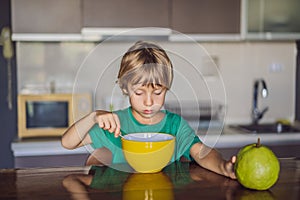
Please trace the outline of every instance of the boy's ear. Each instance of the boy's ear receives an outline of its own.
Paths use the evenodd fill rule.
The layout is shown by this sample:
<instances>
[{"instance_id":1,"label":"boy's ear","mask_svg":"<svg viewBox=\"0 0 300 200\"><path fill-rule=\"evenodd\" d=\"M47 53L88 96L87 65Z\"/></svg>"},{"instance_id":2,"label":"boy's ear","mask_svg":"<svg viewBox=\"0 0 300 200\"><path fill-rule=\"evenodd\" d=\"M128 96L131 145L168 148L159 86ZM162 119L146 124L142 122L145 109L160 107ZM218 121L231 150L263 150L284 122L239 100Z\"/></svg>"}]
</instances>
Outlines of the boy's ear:
<instances>
[{"instance_id":1,"label":"boy's ear","mask_svg":"<svg viewBox=\"0 0 300 200\"><path fill-rule=\"evenodd\" d=\"M123 94L124 94L128 95L128 91L127 90L123 88L122 90Z\"/></svg>"}]
</instances>

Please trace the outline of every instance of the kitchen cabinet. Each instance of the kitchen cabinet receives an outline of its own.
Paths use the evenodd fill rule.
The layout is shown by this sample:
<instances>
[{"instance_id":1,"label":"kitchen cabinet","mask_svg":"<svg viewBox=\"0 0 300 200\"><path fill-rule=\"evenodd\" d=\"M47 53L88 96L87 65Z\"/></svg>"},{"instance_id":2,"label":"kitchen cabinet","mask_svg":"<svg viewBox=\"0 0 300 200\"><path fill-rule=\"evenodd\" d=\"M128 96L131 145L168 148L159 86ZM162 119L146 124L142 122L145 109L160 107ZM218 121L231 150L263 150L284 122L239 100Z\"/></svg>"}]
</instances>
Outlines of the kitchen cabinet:
<instances>
[{"instance_id":1,"label":"kitchen cabinet","mask_svg":"<svg viewBox=\"0 0 300 200\"><path fill-rule=\"evenodd\" d=\"M221 135L217 132L213 132L213 131L208 134L202 134L198 131L198 135L201 141L202 141L207 145L218 149L225 159L230 159L232 155L236 155L241 148L246 145L256 143L259 137L262 144L269 147L279 158L296 157L300 157L300 132L286 133L258 133L260 134L252 133L246 133L242 131L237 130L227 126L225 126Z\"/></svg>"},{"instance_id":2,"label":"kitchen cabinet","mask_svg":"<svg viewBox=\"0 0 300 200\"><path fill-rule=\"evenodd\" d=\"M87 154L75 154L73 155L57 155L37 156L33 156L15 157L14 162L14 168L31 168L50 167L64 167L69 166L67 167L74 166L84 166L87 159L89 155Z\"/></svg>"},{"instance_id":3,"label":"kitchen cabinet","mask_svg":"<svg viewBox=\"0 0 300 200\"><path fill-rule=\"evenodd\" d=\"M245 34L246 39L265 39L269 40L276 39L292 40L300 38L300 12L299 14L300 0L288 0L284 1L280 0L244 0L245 19L244 23L245 25Z\"/></svg>"},{"instance_id":4,"label":"kitchen cabinet","mask_svg":"<svg viewBox=\"0 0 300 200\"><path fill-rule=\"evenodd\" d=\"M81 0L28 0L24 1L16 0L11 0L12 20L12 27L13 33L36 33L51 34L62 33L66 34L71 33L80 33L81 29Z\"/></svg>"},{"instance_id":5,"label":"kitchen cabinet","mask_svg":"<svg viewBox=\"0 0 300 200\"><path fill-rule=\"evenodd\" d=\"M240 8L241 0L191 0L172 0L171 9L171 28L177 31L187 34L240 34L240 15L241 17Z\"/></svg>"},{"instance_id":6,"label":"kitchen cabinet","mask_svg":"<svg viewBox=\"0 0 300 200\"><path fill-rule=\"evenodd\" d=\"M54 41L52 40L66 41L70 40L81 41L87 38L85 34L93 33L107 35L112 35L117 34L130 28L147 27L160 27L169 29L169 30L157 30L156 35L170 35L170 28L174 30L173 34L168 38L172 41L180 40L180 33L186 34L196 40L201 41L235 41L256 39L263 40L294 40L300 38L300 15L297 9L300 5L299 0L288 0L282 3L282 0L226 0L154 0L150 1L146 0L51 0L29 0L25 1L11 0L13 40L18 41ZM151 31L146 30L140 35L151 35Z\"/></svg>"},{"instance_id":7,"label":"kitchen cabinet","mask_svg":"<svg viewBox=\"0 0 300 200\"><path fill-rule=\"evenodd\" d=\"M146 0L99 0L82 0L83 6L83 27L95 27L99 28L104 27L116 28L121 27L129 28L142 27L169 27L169 0L154 0L150 1Z\"/></svg>"},{"instance_id":8,"label":"kitchen cabinet","mask_svg":"<svg viewBox=\"0 0 300 200\"><path fill-rule=\"evenodd\" d=\"M72 166L83 166L88 156L94 149L89 145L72 150L67 150L61 146L60 138L47 138L43 139L33 138L31 139L18 140L12 143L11 148L14 155L15 163L15 167L49 167ZM256 142L259 136L263 145L270 147L279 158L296 157L300 157L300 133L264 134L252 134L242 133L230 128L225 127L221 136L217 133L203 134L198 133L199 138L207 145L212 147L218 149L225 159L229 159L239 151L241 147Z\"/></svg>"},{"instance_id":9,"label":"kitchen cabinet","mask_svg":"<svg viewBox=\"0 0 300 200\"><path fill-rule=\"evenodd\" d=\"M25 168L48 167L76 166L83 166L89 155L92 150L90 146L81 147L74 150L67 150L61 146L60 138L47 138L43 139L35 138L30 138L32 139L27 139L15 141L11 145L11 149L13 153L14 157L14 168Z\"/></svg>"},{"instance_id":10,"label":"kitchen cabinet","mask_svg":"<svg viewBox=\"0 0 300 200\"><path fill-rule=\"evenodd\" d=\"M300 157L300 146L298 145L267 145L274 153L278 158L285 158ZM229 159L234 155L238 155L237 154L242 147L242 145L239 147L234 147L236 148L231 147L225 148L217 148L217 150L221 153L224 158L228 160ZM250 141L249 144L251 143Z\"/></svg>"}]
</instances>

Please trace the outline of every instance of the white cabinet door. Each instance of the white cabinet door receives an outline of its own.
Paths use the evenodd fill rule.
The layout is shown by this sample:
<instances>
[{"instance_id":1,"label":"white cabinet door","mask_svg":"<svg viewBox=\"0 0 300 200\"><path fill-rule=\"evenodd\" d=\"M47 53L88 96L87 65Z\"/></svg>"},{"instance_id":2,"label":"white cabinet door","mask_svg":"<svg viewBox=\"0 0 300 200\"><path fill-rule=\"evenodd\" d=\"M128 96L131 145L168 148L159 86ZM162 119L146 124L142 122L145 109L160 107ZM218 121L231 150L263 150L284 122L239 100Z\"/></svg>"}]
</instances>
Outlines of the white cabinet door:
<instances>
[{"instance_id":1,"label":"white cabinet door","mask_svg":"<svg viewBox=\"0 0 300 200\"><path fill-rule=\"evenodd\" d=\"M245 0L245 8L247 12L245 17L246 21L246 37L252 39L250 38L259 39L300 39L300 14L299 10L300 6L300 0Z\"/></svg>"}]
</instances>

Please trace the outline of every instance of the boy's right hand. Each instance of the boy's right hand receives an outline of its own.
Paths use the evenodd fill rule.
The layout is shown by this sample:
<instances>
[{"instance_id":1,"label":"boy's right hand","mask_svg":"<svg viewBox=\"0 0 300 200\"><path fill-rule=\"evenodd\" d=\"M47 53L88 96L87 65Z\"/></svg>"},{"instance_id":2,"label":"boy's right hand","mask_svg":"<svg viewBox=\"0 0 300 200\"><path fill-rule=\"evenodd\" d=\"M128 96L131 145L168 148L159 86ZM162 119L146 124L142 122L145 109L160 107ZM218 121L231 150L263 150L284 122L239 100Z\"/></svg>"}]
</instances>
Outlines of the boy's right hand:
<instances>
[{"instance_id":1,"label":"boy's right hand","mask_svg":"<svg viewBox=\"0 0 300 200\"><path fill-rule=\"evenodd\" d=\"M107 130L111 133L115 133L114 134L115 137L119 137L121 133L120 130L120 123L119 118L117 115L117 114L110 112L101 110L97 110L96 112L95 110L95 118L94 116L95 123L97 123L101 129Z\"/></svg>"}]
</instances>

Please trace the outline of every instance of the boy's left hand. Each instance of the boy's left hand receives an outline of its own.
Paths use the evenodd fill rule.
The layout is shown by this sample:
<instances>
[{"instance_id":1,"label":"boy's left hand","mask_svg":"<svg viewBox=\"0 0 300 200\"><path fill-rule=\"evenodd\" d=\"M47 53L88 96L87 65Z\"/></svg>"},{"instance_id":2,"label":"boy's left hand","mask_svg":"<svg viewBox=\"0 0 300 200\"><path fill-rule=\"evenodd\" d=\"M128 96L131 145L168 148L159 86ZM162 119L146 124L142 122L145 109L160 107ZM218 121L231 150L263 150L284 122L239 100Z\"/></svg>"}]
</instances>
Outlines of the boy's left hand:
<instances>
[{"instance_id":1,"label":"boy's left hand","mask_svg":"<svg viewBox=\"0 0 300 200\"><path fill-rule=\"evenodd\" d=\"M230 160L229 161L225 161L224 165L225 175L233 179L236 179L236 176L234 170L234 165L236 161L236 156L232 156Z\"/></svg>"}]
</instances>

